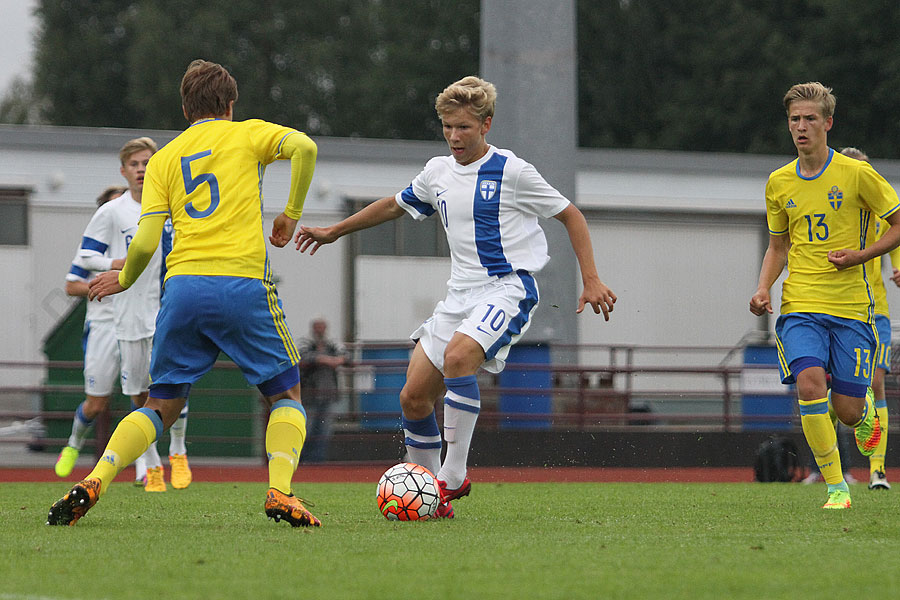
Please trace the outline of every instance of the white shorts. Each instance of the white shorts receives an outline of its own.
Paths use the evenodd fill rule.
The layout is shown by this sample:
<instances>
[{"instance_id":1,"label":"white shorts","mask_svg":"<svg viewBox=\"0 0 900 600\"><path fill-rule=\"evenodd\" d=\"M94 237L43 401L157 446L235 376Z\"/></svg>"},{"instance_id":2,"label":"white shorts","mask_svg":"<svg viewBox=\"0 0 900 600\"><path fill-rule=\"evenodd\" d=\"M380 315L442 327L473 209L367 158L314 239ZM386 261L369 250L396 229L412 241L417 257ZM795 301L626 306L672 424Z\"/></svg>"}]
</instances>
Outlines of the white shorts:
<instances>
[{"instance_id":1,"label":"white shorts","mask_svg":"<svg viewBox=\"0 0 900 600\"><path fill-rule=\"evenodd\" d=\"M518 271L479 287L463 289L449 289L446 299L438 303L432 316L410 335L411 339L418 340L427 356L437 369L443 372L444 352L454 333L458 331L477 341L484 349L486 358L481 368L496 374L502 371L510 349L529 328L532 315L539 302L537 283L529 272Z\"/></svg>"},{"instance_id":2,"label":"white shorts","mask_svg":"<svg viewBox=\"0 0 900 600\"><path fill-rule=\"evenodd\" d=\"M130 341L120 340L118 344L121 355L121 387L123 395L134 396L149 390L149 379L150 359L153 337L136 340Z\"/></svg>"},{"instance_id":3,"label":"white shorts","mask_svg":"<svg viewBox=\"0 0 900 600\"><path fill-rule=\"evenodd\" d=\"M102 397L111 396L116 378L119 373L120 357L116 336L115 327L113 320L100 320L98 321L86 321L84 331L84 378L86 395Z\"/></svg>"}]
</instances>

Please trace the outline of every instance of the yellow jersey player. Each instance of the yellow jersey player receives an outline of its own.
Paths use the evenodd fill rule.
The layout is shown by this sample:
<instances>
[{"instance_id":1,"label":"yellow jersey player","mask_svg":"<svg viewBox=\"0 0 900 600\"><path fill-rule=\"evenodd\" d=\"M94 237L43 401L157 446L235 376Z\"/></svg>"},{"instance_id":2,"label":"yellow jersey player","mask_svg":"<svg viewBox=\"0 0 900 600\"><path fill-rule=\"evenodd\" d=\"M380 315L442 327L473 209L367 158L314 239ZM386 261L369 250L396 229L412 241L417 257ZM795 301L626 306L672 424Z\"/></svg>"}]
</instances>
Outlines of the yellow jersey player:
<instances>
[{"instance_id":1,"label":"yellow jersey player","mask_svg":"<svg viewBox=\"0 0 900 600\"><path fill-rule=\"evenodd\" d=\"M761 267L757 289L750 301L750 311L756 315L773 312L770 290L787 263L789 273L782 287L781 314L776 323L776 340L783 384L796 384L803 432L826 482L828 494L824 509L842 509L851 507L849 488L842 475L830 407L838 420L854 428L858 447L866 457L875 452L881 432L873 401L867 392L872 376L877 345L874 296L870 261L900 245L900 200L891 186L868 164L837 153L827 145L827 135L832 127L836 100L830 89L817 82L793 85L782 99L798 158L770 175L765 189L769 242ZM893 226L876 242L875 223L879 217ZM831 404L829 408L826 372L831 374Z\"/></svg>"},{"instance_id":2,"label":"yellow jersey player","mask_svg":"<svg viewBox=\"0 0 900 600\"><path fill-rule=\"evenodd\" d=\"M885 475L885 459L888 429L888 413L885 392L885 375L890 372L891 328L887 295L882 275L882 257L873 258L871 270L873 274L872 280L875 294L875 322L878 335L878 340L872 384L873 397L881 429L881 438L874 452L869 458L870 475L868 488L878 490L889 490L890 486ZM895 248L889 255L892 272L891 281L900 286L900 269L893 265L900 265L900 248ZM858 148L849 147L841 150L841 153L852 158L868 162L868 156ZM877 221L876 226L876 237L880 238L890 226L885 221Z\"/></svg>"},{"instance_id":3,"label":"yellow jersey player","mask_svg":"<svg viewBox=\"0 0 900 600\"><path fill-rule=\"evenodd\" d=\"M196 59L189 65L181 83L182 108L190 126L152 158L147 168L140 222L122 271L109 271L91 281L90 298L95 301L128 288L137 279L158 244L165 220L171 216L174 234L152 353L150 394L147 403L121 420L95 469L51 508L47 522L52 525L72 525L92 507L121 469L135 458L177 420L192 384L210 369L222 350L241 368L249 383L257 386L270 407L265 443L269 462L269 487L264 508L268 517L297 526L320 526L319 522L292 493L291 482L305 438L306 418L300 399L298 356L273 281L262 226L262 179L266 165L278 159L291 159L291 187L286 209L275 219L269 241L279 248L291 241L312 178L317 150L313 141L297 130L258 120L233 122L233 108L238 95L235 79L219 64Z\"/></svg>"}]
</instances>

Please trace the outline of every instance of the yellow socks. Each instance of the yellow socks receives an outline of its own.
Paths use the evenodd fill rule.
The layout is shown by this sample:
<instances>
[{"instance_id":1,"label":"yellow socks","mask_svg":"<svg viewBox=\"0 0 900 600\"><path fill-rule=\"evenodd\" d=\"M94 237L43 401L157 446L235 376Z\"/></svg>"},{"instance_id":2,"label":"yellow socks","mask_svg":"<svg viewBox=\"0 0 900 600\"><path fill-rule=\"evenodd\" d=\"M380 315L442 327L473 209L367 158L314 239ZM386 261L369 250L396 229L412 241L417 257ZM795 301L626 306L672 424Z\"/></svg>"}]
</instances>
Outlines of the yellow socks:
<instances>
[{"instance_id":1,"label":"yellow socks","mask_svg":"<svg viewBox=\"0 0 900 600\"><path fill-rule=\"evenodd\" d=\"M805 401L799 400L802 429L826 484L837 484L843 481L843 477L837 445L836 431L829 415L827 397L815 400Z\"/></svg>"},{"instance_id":2,"label":"yellow socks","mask_svg":"<svg viewBox=\"0 0 900 600\"><path fill-rule=\"evenodd\" d=\"M300 403L286 398L277 402L272 406L266 431L266 438L265 442L269 468L269 486L287 494L292 494L291 481L297 466L306 435L306 412Z\"/></svg>"},{"instance_id":3,"label":"yellow socks","mask_svg":"<svg viewBox=\"0 0 900 600\"><path fill-rule=\"evenodd\" d=\"M884 466L886 450L888 429L888 411L886 401L883 397L882 399L875 399L875 409L880 421L881 433L881 438L874 453L869 457L870 467L870 474L876 471L885 472Z\"/></svg>"},{"instance_id":4,"label":"yellow socks","mask_svg":"<svg viewBox=\"0 0 900 600\"><path fill-rule=\"evenodd\" d=\"M146 451L150 444L156 440L163 431L163 424L158 414L150 409L140 408L127 415L119 424L114 431L102 456L92 471L86 478L99 478L101 482L101 494L105 492L109 485L122 469L129 465Z\"/></svg>"}]
</instances>

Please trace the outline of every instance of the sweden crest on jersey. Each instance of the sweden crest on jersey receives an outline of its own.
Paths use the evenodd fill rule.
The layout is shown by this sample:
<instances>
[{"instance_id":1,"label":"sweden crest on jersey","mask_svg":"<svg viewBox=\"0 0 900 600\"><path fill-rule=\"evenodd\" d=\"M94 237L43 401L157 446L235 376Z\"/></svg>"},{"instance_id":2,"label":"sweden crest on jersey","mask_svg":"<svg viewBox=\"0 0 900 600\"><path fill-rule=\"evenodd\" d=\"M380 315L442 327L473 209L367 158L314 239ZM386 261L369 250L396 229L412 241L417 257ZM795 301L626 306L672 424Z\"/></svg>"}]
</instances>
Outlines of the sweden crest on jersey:
<instances>
[{"instance_id":1,"label":"sweden crest on jersey","mask_svg":"<svg viewBox=\"0 0 900 600\"><path fill-rule=\"evenodd\" d=\"M493 197L496 192L497 188L497 181L491 180L482 180L480 184L480 194L484 200L489 200Z\"/></svg>"},{"instance_id":2,"label":"sweden crest on jersey","mask_svg":"<svg viewBox=\"0 0 900 600\"><path fill-rule=\"evenodd\" d=\"M829 202L833 209L837 210L841 207L843 196L843 192L835 184L828 193Z\"/></svg>"}]
</instances>

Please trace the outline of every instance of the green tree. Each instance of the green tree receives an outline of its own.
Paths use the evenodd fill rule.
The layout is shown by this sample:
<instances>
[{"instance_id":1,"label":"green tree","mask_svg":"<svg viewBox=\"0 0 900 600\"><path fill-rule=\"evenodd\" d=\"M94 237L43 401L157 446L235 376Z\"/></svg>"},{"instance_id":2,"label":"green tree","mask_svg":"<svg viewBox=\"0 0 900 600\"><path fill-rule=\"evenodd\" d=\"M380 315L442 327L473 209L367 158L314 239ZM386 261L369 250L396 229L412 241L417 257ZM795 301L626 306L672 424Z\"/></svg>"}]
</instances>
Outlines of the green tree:
<instances>
[{"instance_id":1,"label":"green tree","mask_svg":"<svg viewBox=\"0 0 900 600\"><path fill-rule=\"evenodd\" d=\"M239 80L238 118L257 117L294 126L315 135L440 140L440 127L433 110L434 97L450 82L478 71L480 23L479 0L271 0L263 5L253 0L38 0L39 23L31 113L52 124L181 129L184 125L178 98L180 78L190 60L200 57L225 64ZM860 146L875 158L900 156L900 35L900 10L884 0L782 0L774 3L763 0L581 0L577 1L579 142L581 146L788 154L793 152L781 104L782 94L795 82L817 80L833 87L839 100L831 144ZM22 89L16 100L7 96L0 120L22 119Z\"/></svg>"},{"instance_id":2,"label":"green tree","mask_svg":"<svg viewBox=\"0 0 900 600\"><path fill-rule=\"evenodd\" d=\"M127 71L126 55L130 44L130 32L136 26L133 19L135 4L113 0L41 0L36 9L39 25L39 29L35 52L35 89L38 96L48 99L45 115L50 123L58 125L103 126L131 126L137 122L137 113L124 98L129 78L132 74Z\"/></svg>"},{"instance_id":3,"label":"green tree","mask_svg":"<svg viewBox=\"0 0 900 600\"><path fill-rule=\"evenodd\" d=\"M895 36L900 20L896 5L878 0L859 0L851 4L840 0L710 0L701 3L688 0L623 0L599 3L584 0L578 3L579 67L579 132L581 145L589 146L767 153L793 153L781 103L782 95L793 83L816 80L834 88L838 104L831 144L864 146L872 157L900 156L897 86L900 81L900 40Z\"/></svg>"},{"instance_id":4,"label":"green tree","mask_svg":"<svg viewBox=\"0 0 900 600\"><path fill-rule=\"evenodd\" d=\"M257 117L296 126L312 134L435 140L441 133L433 111L433 99L451 81L478 71L478 0L463 0L451 3L434 0L308 0L302 3L273 0L261 11L258 1L238 0L225 4L208 0L139 0L131 2L42 1L38 13L43 24L38 43L38 82L52 103L47 115L54 124L167 128L178 129L184 125L178 98L180 78L191 59L204 58L221 63L231 70L240 84L236 118ZM77 49L58 60L58 53L71 43Z\"/></svg>"},{"instance_id":5,"label":"green tree","mask_svg":"<svg viewBox=\"0 0 900 600\"><path fill-rule=\"evenodd\" d=\"M46 103L36 96L33 85L23 77L14 78L0 103L0 123L21 124L35 125L44 123L42 111Z\"/></svg>"}]
</instances>

